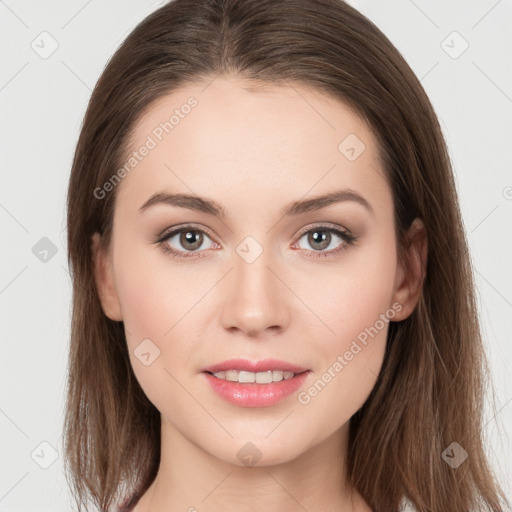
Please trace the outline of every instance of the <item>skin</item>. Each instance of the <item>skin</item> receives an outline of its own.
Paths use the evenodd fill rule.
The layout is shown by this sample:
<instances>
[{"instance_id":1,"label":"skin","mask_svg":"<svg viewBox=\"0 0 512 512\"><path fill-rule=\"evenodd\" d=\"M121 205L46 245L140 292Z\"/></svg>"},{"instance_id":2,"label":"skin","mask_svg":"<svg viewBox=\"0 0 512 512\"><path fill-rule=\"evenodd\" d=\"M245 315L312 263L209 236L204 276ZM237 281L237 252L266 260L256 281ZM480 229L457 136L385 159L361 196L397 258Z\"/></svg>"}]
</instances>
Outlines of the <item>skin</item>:
<instances>
[{"instance_id":1,"label":"skin","mask_svg":"<svg viewBox=\"0 0 512 512\"><path fill-rule=\"evenodd\" d=\"M376 141L368 126L343 103L317 91L301 86L260 87L235 77L219 77L209 84L190 84L155 102L137 122L133 149L139 148L156 127L193 95L199 104L118 184L112 243L106 252L99 247L100 235L93 235L95 276L103 309L108 318L124 322L131 362L138 381L163 418L161 464L155 481L136 506L136 512L229 510L279 512L295 510L361 512L371 511L360 495L344 483L349 419L363 404L373 388L383 362L388 322L308 404L300 404L296 392L272 407L250 408L231 405L212 391L200 369L236 356L254 360L278 358L313 370L299 392L306 390L350 347L353 339L398 303L393 322L408 317L418 302L428 253L424 225L417 218L409 232L409 268L399 265L395 244L393 196L380 165ZM203 212L161 204L139 213L140 206L155 192L193 193L220 202L229 214L224 220ZM278 214L284 204L344 188L355 190L373 206L373 215L357 202L347 201L285 219ZM176 260L153 241L167 228L188 224L208 231L196 252L178 235L167 241L174 249L196 256ZM313 229L323 221L358 236L358 241L339 253L317 257L341 247L345 242L332 232L328 248L298 232L308 226ZM352 162L337 147L351 133L365 143L365 150ZM246 236L252 236L264 251L250 264L235 251ZM148 337L161 354L147 367L133 354L138 345ZM250 440L262 454L255 466L246 466L236 454Z\"/></svg>"}]
</instances>

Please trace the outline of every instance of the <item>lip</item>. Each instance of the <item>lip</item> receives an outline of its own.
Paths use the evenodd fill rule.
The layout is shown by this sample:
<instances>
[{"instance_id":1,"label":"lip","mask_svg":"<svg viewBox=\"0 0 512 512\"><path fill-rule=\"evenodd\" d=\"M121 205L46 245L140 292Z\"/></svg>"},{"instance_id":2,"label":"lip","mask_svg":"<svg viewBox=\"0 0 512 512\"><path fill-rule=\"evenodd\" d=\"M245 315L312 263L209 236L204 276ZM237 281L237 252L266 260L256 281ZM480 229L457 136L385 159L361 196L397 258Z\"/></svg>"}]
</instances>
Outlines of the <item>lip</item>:
<instances>
[{"instance_id":1,"label":"lip","mask_svg":"<svg viewBox=\"0 0 512 512\"><path fill-rule=\"evenodd\" d=\"M229 381L220 379L205 371L203 374L214 392L227 401L238 406L245 407L269 407L278 403L296 391L304 382L312 371L307 370L296 375L291 379L268 383L264 384L260 383L242 383Z\"/></svg>"},{"instance_id":2,"label":"lip","mask_svg":"<svg viewBox=\"0 0 512 512\"><path fill-rule=\"evenodd\" d=\"M297 374L305 372L309 369L290 363L275 359L266 359L258 361L252 361L245 359L230 359L204 368L200 371L214 373L221 371L229 370L248 371L256 373L259 372L279 370L292 372Z\"/></svg>"}]
</instances>

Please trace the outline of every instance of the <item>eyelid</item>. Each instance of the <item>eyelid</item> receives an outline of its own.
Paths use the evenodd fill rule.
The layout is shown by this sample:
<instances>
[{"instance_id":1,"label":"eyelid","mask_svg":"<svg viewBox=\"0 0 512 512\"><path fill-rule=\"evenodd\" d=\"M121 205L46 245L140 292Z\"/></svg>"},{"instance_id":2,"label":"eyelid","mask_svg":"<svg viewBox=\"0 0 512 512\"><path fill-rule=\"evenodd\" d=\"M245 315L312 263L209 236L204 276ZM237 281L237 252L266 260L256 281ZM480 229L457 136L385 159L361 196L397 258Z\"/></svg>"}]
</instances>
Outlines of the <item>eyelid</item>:
<instances>
[{"instance_id":1,"label":"eyelid","mask_svg":"<svg viewBox=\"0 0 512 512\"><path fill-rule=\"evenodd\" d=\"M319 229L323 228L327 229L331 229L343 232L344 233L350 234L349 230L338 225L333 223L327 222L313 222L300 230L295 237L300 238L306 233L314 229Z\"/></svg>"},{"instance_id":2,"label":"eyelid","mask_svg":"<svg viewBox=\"0 0 512 512\"><path fill-rule=\"evenodd\" d=\"M196 230L204 232L211 238L215 240L215 236L211 230L205 226L199 224L191 223L186 223L188 224L174 226L166 228L157 238L156 242L162 242L171 236L170 235L183 230L188 229Z\"/></svg>"}]
</instances>

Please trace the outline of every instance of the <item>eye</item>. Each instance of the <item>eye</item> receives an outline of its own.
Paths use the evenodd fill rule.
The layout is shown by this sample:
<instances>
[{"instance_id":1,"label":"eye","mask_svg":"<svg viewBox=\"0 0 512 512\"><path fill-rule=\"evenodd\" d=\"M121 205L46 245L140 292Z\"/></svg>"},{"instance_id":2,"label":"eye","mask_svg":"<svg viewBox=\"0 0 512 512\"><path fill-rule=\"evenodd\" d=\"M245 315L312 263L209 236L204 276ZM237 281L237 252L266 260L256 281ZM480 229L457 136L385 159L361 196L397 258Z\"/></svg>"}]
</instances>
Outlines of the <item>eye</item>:
<instances>
[{"instance_id":1,"label":"eye","mask_svg":"<svg viewBox=\"0 0 512 512\"><path fill-rule=\"evenodd\" d=\"M180 228L165 232L156 242L163 247L164 252L172 254L174 257L181 258L202 256L200 249L207 249L213 247L205 247L204 242L209 239L211 242L211 239L206 232L202 229L195 228L194 226L185 226ZM193 254L185 254L188 253L195 253Z\"/></svg>"},{"instance_id":2,"label":"eye","mask_svg":"<svg viewBox=\"0 0 512 512\"><path fill-rule=\"evenodd\" d=\"M190 225L165 231L155 242L162 247L163 251L176 258L199 257L203 257L204 249L220 247L215 241L214 243L209 235L204 229ZM326 225L318 225L306 231L303 231L299 238L299 242L305 238L307 244L314 249L310 250L299 243L299 249L306 249L306 256L311 257L325 257L337 254L356 242L357 237L346 231ZM206 243L209 239L211 243L210 246ZM336 243L336 239L342 240L340 242ZM291 247L297 247L297 243ZM330 250L324 250L330 247Z\"/></svg>"},{"instance_id":3,"label":"eye","mask_svg":"<svg viewBox=\"0 0 512 512\"><path fill-rule=\"evenodd\" d=\"M307 247L300 246L300 240L305 239L307 244L314 249L312 252L318 254L306 254L311 257L327 257L338 253L344 250L349 246L354 244L357 239L358 238L346 231L328 226L324 225L318 225L302 234L299 239L299 248L307 250ZM342 243L336 243L336 239L340 239ZM330 247L332 248L329 250L324 250Z\"/></svg>"}]
</instances>

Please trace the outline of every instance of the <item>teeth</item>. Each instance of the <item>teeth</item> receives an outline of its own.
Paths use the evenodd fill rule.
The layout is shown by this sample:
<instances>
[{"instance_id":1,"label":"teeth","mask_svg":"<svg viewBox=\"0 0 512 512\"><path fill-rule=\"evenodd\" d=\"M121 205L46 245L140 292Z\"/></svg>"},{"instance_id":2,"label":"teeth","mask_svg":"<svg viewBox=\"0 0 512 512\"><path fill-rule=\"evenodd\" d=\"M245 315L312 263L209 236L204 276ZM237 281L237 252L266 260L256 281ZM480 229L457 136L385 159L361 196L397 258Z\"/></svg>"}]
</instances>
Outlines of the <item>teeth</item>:
<instances>
[{"instance_id":1,"label":"teeth","mask_svg":"<svg viewBox=\"0 0 512 512\"><path fill-rule=\"evenodd\" d=\"M272 371L258 372L256 373L247 371L228 370L224 371L220 371L213 374L217 378L229 381L243 383L265 383L278 382L282 380L287 380L292 378L296 375L292 372L286 371Z\"/></svg>"}]
</instances>

